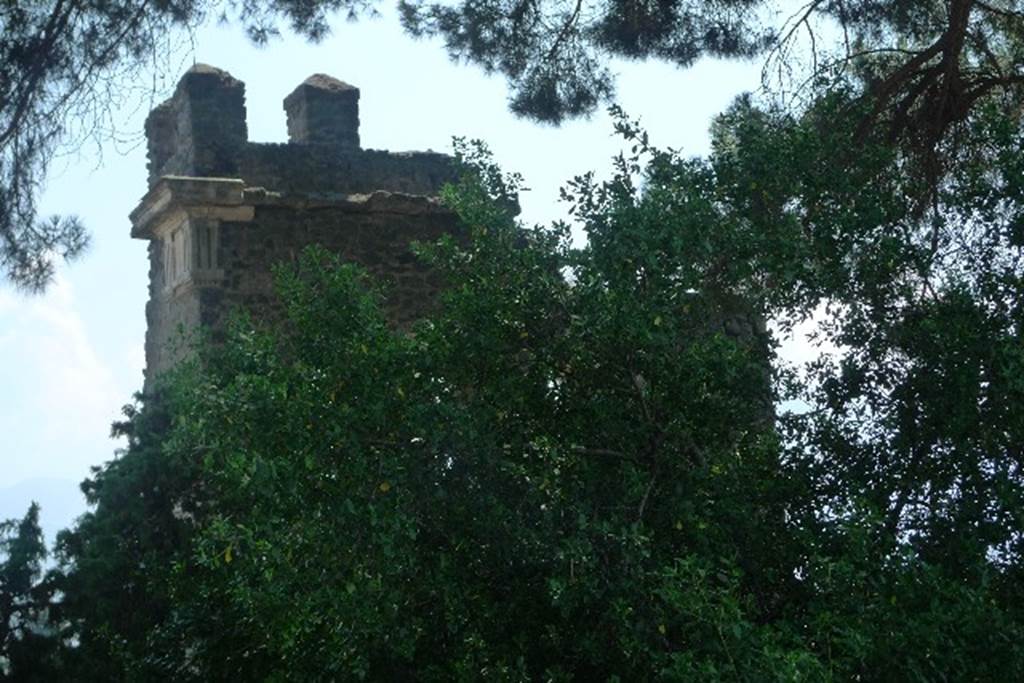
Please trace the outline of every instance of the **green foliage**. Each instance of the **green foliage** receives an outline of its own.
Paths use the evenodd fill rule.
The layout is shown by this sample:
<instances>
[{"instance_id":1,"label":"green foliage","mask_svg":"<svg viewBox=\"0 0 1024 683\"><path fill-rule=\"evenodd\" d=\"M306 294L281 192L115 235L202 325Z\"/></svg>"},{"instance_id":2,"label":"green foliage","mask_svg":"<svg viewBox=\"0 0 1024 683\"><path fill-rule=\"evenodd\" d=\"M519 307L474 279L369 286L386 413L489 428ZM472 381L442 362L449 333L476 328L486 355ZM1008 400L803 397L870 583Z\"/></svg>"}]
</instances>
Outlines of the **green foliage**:
<instances>
[{"instance_id":1,"label":"green foliage","mask_svg":"<svg viewBox=\"0 0 1024 683\"><path fill-rule=\"evenodd\" d=\"M452 59L476 63L489 72L504 74L512 91L509 104L513 112L544 122L557 123L567 118L588 115L614 96L614 79L607 63L609 55L631 59L658 58L686 68L702 57L753 57L769 47L773 37L758 10L762 0L732 0L644 3L615 0L604 2L523 2L516 0L487 0L483 2L427 2L423 0L399 0L404 27L414 36L441 36Z\"/></svg>"},{"instance_id":2,"label":"green foliage","mask_svg":"<svg viewBox=\"0 0 1024 683\"><path fill-rule=\"evenodd\" d=\"M60 532L56 546L57 566L48 577L62 597L54 610L75 640L75 647L68 649L66 670L77 680L151 679L153 669L143 661L148 649L147 637L167 620L175 595L168 581L186 562L195 521L201 510L203 496L195 458L175 456L162 448L171 424L171 414L180 411L171 387L159 389L141 404L125 407L126 421L114 425L114 433L128 438L128 446L119 457L93 470L93 477L83 483L82 490L92 510L81 517L73 529Z\"/></svg>"},{"instance_id":3,"label":"green foliage","mask_svg":"<svg viewBox=\"0 0 1024 683\"><path fill-rule=\"evenodd\" d=\"M718 121L711 159L686 159L651 146L643 132L620 115L619 132L636 145L606 183L580 176L563 192L588 241L574 248L566 224L526 230L514 218L519 178L504 175L476 148L463 146L464 180L444 194L468 232L419 249L448 282L441 308L405 333L389 327L380 306L382 294L359 269L315 248L276 272L282 315L275 323L238 317L223 345L206 349L201 363L175 371L157 400L130 417L131 447L87 488L100 507L62 542L67 619L78 628L80 668L96 678L307 680L989 680L1024 676L1021 576L1022 276L1015 226L1019 136L997 117L978 117L976 135L988 145L985 167L961 164L937 202L923 213L910 192L919 181L900 151L881 138L844 166L834 160L851 127L822 125L849 114L849 101L836 95L797 118L742 101ZM790 326L812 315L835 352L799 371L779 364L766 319ZM802 399L806 409L775 414L780 399Z\"/></svg>"},{"instance_id":4,"label":"green foliage","mask_svg":"<svg viewBox=\"0 0 1024 683\"><path fill-rule=\"evenodd\" d=\"M633 0L563 1L476 0L472 1L400 0L403 23L413 36L441 36L451 57L505 75L511 90L510 108L520 114L550 123L592 113L598 106L613 101L614 79L610 59L657 59L685 68L704 57L764 58L764 81L788 101L807 102L817 98L823 85L856 82L869 108L857 129L884 126L926 155L936 145L956 144L953 133L981 102L1002 101L1008 113L1020 104L1024 82L1016 69L1024 48L1024 13L1020 0L993 3L976 0L814 0L804 3L776 3L765 0L683 0L651 3Z\"/></svg>"},{"instance_id":5,"label":"green foliage","mask_svg":"<svg viewBox=\"0 0 1024 683\"><path fill-rule=\"evenodd\" d=\"M42 531L39 525L39 506L34 502L21 520L12 519L0 522L0 681L51 681L60 663L60 646L59 635L50 617L53 593L52 583L43 579L43 564L47 554Z\"/></svg>"},{"instance_id":6,"label":"green foliage","mask_svg":"<svg viewBox=\"0 0 1024 683\"><path fill-rule=\"evenodd\" d=\"M79 678L308 680L315 679L426 680L983 680L1024 678L1022 567L1024 400L1024 180L1021 121L998 96L979 96L934 129L957 133L925 154L869 96L873 77L838 76L798 110L741 98L714 124L712 155L696 160L653 147L640 128L616 111L618 132L633 146L603 183L581 175L562 192L587 241L574 248L566 224L528 230L514 220L519 179L502 174L479 148L460 147L466 174L445 196L467 233L419 249L448 282L441 308L409 331L392 330L381 311L382 292L357 268L316 249L276 273L282 316L275 323L238 317L223 345L206 349L199 364L181 368L123 427L132 441L124 456L98 471L85 490L97 507L59 546L60 618L80 645L61 655ZM811 323L823 353L800 368L779 361L769 321L782 331ZM887 17L923 42L935 23L912 14ZM922 74L920 95L935 84Z\"/></svg>"},{"instance_id":7,"label":"green foliage","mask_svg":"<svg viewBox=\"0 0 1024 683\"><path fill-rule=\"evenodd\" d=\"M510 78L515 111L550 121L587 112L611 93L607 56L658 57L686 66L703 54L743 56L771 48L769 65L782 64L815 17L838 23L843 49L814 51L807 90L785 105L741 98L715 122L711 156L692 160L652 146L643 131L617 111L617 130L632 146L605 182L579 176L562 193L587 242L573 247L566 224L528 230L514 220L519 179L502 174L481 150L463 146L464 180L444 194L467 233L419 249L449 283L440 309L406 332L387 325L378 288L361 270L315 248L277 272L281 319L255 322L240 314L224 342L176 371L119 426L130 447L83 486L94 510L58 539L58 568L40 581L44 553L35 511L3 527L0 597L6 675L84 680L1015 680L1023 678L1024 343L1024 169L1020 98L1021 13L1017 2L811 2L771 41L762 33L758 1L578 6L489 2L403 6L410 31L444 36L450 52ZM76 69L136 63L153 35L220 6L159 4L146 14L115 4L27 8L3 4L0 93L0 177L15 179L0 192L0 265L26 285L45 281L46 265L31 254L81 248L81 230L69 222L34 232L32 196L69 102L93 87L75 80ZM267 39L282 16L313 38L323 36L325 11L363 3L309 1L230 5L256 41ZM787 367L777 357L769 322L783 331L811 323L823 353L803 367ZM82 17L49 46L50 62L26 58L45 25L73 8ZM111 19L128 33L103 33Z\"/></svg>"}]
</instances>

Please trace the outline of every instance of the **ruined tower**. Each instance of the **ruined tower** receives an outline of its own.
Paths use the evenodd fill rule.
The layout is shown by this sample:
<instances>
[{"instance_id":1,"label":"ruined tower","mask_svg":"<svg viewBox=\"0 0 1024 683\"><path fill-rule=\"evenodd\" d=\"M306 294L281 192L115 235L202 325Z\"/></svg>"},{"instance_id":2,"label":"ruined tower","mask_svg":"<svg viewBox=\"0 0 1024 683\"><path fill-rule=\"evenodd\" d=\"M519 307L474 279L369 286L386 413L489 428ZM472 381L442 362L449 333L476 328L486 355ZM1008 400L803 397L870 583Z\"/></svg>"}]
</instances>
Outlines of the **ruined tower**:
<instances>
[{"instance_id":1,"label":"ruined tower","mask_svg":"<svg viewBox=\"0 0 1024 683\"><path fill-rule=\"evenodd\" d=\"M149 164L149 190L131 216L133 237L149 240L149 301L146 308L146 384L188 352L181 335L202 328L220 331L229 312L237 307L258 311L272 305L272 266L294 259L305 246L319 244L366 268L388 286L387 314L399 326L419 316L429 304L440 283L410 252L411 241L430 241L456 228L456 219L436 198L441 185L455 177L450 157L432 152L396 153L361 149L359 134L359 89L320 73L309 78L284 99L289 140L286 144L250 143L247 136L244 84L223 70L197 64L184 75L171 98L153 110L146 121Z\"/></svg>"}]
</instances>

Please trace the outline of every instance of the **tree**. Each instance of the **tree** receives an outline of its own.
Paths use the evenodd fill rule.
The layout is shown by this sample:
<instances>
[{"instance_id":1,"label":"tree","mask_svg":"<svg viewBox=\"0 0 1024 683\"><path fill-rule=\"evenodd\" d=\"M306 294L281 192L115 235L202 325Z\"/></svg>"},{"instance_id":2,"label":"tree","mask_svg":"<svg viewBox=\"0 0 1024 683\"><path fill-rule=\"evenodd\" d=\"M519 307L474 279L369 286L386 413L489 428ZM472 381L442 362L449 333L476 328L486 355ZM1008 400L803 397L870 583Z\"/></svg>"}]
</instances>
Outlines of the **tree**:
<instances>
[{"instance_id":1,"label":"tree","mask_svg":"<svg viewBox=\"0 0 1024 683\"><path fill-rule=\"evenodd\" d=\"M765 425L766 381L762 348L753 335L729 338L707 320L718 295L686 295L687 283L637 285L624 269L570 252L566 231L524 233L479 190L468 184L463 195L453 195L476 233L470 253L451 242L438 246L431 257L453 280L445 311L407 335L389 329L363 275L319 251L307 254L298 270L279 273L287 319L278 330L238 323L233 341L216 353L217 375L185 371L170 391L184 397L162 455L200 462L203 500L194 519L196 534L180 570L152 570L149 586L173 585L170 611L137 650L166 677L270 676L391 678L508 675L636 674L652 666L649 644L673 624L669 596L633 615L645 595L670 590L668 573L721 573L728 587L746 566L752 591L769 604L780 599L766 588L778 573L772 542L783 515L753 472L773 467L774 438ZM725 589L688 608L744 612ZM605 613L592 637L570 627L596 605ZM579 286L569 287L559 269L577 267ZM673 494L690 488L706 505ZM741 519L763 522L757 535ZM639 286L658 296L636 299ZM492 187L508 200L512 188ZM718 481L737 485L727 495Z\"/></svg>"},{"instance_id":2,"label":"tree","mask_svg":"<svg viewBox=\"0 0 1024 683\"><path fill-rule=\"evenodd\" d=\"M22 520L12 519L0 523L0 618L0 681L40 681L53 680L59 661L58 656L60 643L58 630L49 619L53 589L49 582L43 580L43 563L47 554L42 531L39 525L39 506L33 503Z\"/></svg>"},{"instance_id":3,"label":"tree","mask_svg":"<svg viewBox=\"0 0 1024 683\"><path fill-rule=\"evenodd\" d=\"M422 253L450 282L442 308L407 335L385 325L375 287L360 271L316 250L277 275L284 319L277 324L239 318L223 347L207 349L203 363L180 369L126 427L140 438L94 478L95 516L66 539L62 571L69 596L67 618L98 661L141 678L600 679L986 680L1024 677L1022 573L1024 490L1024 172L1016 70L1017 4L812 2L793 25L802 31L815 13L834 14L851 47L834 63L818 53L802 100L742 97L714 123L712 154L691 160L655 146L620 112L617 127L632 147L607 182L578 177L563 192L588 241L573 248L565 224L526 230L508 213L518 184L471 152L465 180L445 197L467 225L468 240L423 246ZM785 330L810 319L833 349L802 369L781 364L763 321ZM419 8L453 31L472 19L500 34L475 5L450 15ZM147 609L142 616L110 588L127 583Z\"/></svg>"},{"instance_id":4,"label":"tree","mask_svg":"<svg viewBox=\"0 0 1024 683\"><path fill-rule=\"evenodd\" d=\"M530 0L490 0L483 2L437 3L400 1L404 27L414 36L441 36L452 58L478 64L489 72L498 72L507 78L511 90L510 107L514 112L541 121L557 123L567 118L590 114L600 105L612 102L615 83L607 59L612 56L633 59L656 58L687 68L702 57L752 57L762 53L772 44L774 35L758 9L769 3L759 0L680 1L651 3L614 0L607 2L537 2Z\"/></svg>"},{"instance_id":5,"label":"tree","mask_svg":"<svg viewBox=\"0 0 1024 683\"><path fill-rule=\"evenodd\" d=\"M134 511L99 536L114 541L100 555L130 568L139 595L160 605L130 624L117 598L79 623L115 644L125 670L154 679L512 679L903 680L1017 678L1024 670L1020 543L1022 391L1020 263L1001 203L991 221L961 228L991 198L1007 196L993 173L1016 177L1018 132L999 137L999 116L977 133L999 150L1002 166L963 170L945 198L937 255L904 188L917 181L883 137L859 167L836 167L831 152L854 130L824 125L850 104L839 100L798 118L771 115L742 102L719 121L711 159L686 159L654 148L626 118L618 127L638 148L605 184L581 176L565 193L587 232L586 246L572 248L565 225L528 231L509 216L517 184L473 152L465 181L446 195L470 231L467 243L448 240L421 250L450 282L442 308L405 335L386 325L375 286L356 268L316 249L277 274L284 319L273 325L239 317L223 346L208 349L205 363L180 369L163 389L165 425L145 458L172 477L159 485L141 469L99 497L96 522L121 516L110 503L147 494L147 525ZM801 375L778 365L760 319L798 320L830 301L821 332L852 350ZM92 574L96 586L123 584L123 575L90 568L72 552L67 576ZM99 476L110 484L144 453L135 445ZM774 420L772 403L796 395L811 407ZM168 528L184 534L159 551Z\"/></svg>"},{"instance_id":6,"label":"tree","mask_svg":"<svg viewBox=\"0 0 1024 683\"><path fill-rule=\"evenodd\" d=\"M91 510L80 518L74 528L59 533L55 550L57 565L49 574L49 581L62 597L55 612L76 644L64 651L64 673L80 681L110 681L130 677L152 681L152 671L140 665L147 637L166 620L173 596L161 577L188 558L192 525L188 522L196 514L199 496L194 458L179 459L163 451L161 442L169 435L171 400L138 397L136 404L125 407L125 420L114 425L113 435L127 437L128 445L120 456L95 471L81 487Z\"/></svg>"},{"instance_id":7,"label":"tree","mask_svg":"<svg viewBox=\"0 0 1024 683\"><path fill-rule=\"evenodd\" d=\"M191 28L210 15L229 16L243 25L254 41L264 42L275 33L278 22L286 19L297 32L315 41L327 34L327 14L343 8L353 14L369 7L363 0L279 0L272 2L198 2L191 0L158 0L150 2L79 0L52 0L48 2L3 1L0 5L0 271L14 284L35 292L45 287L52 276L55 257L73 258L81 254L88 244L86 229L73 217L37 218L36 196L45 179L48 162L60 145L74 145L91 136L101 139L118 125L114 115L125 101L154 94L139 82L148 69L160 69L173 32Z\"/></svg>"},{"instance_id":8,"label":"tree","mask_svg":"<svg viewBox=\"0 0 1024 683\"><path fill-rule=\"evenodd\" d=\"M702 57L750 57L770 53L766 69L781 77L784 85L797 86L786 75L811 76L805 84L851 71L868 86L874 116L886 115L897 134L908 133L930 143L942 138L947 129L972 111L977 101L995 93L1019 102L1023 77L1018 71L1024 34L1024 14L1018 1L985 2L978 0L944 0L879 2L875 0L811 0L777 26L772 16L775 3L759 0L647 2L620 0L593 2L536 2L532 0L486 0L482 2L442 3L402 0L403 21L412 34L442 36L451 56L503 74L510 81L512 110L539 120L556 122L590 112L613 96L613 77L606 64L609 57L664 60L686 68Z\"/></svg>"}]
</instances>

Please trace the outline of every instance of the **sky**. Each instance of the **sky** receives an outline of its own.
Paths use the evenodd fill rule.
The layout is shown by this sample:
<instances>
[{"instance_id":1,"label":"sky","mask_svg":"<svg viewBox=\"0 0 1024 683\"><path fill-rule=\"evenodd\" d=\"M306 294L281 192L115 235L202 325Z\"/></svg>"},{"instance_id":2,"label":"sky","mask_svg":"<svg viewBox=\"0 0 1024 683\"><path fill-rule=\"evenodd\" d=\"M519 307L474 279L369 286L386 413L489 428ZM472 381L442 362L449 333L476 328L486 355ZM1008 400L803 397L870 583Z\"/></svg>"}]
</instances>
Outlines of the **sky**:
<instances>
[{"instance_id":1,"label":"sky","mask_svg":"<svg viewBox=\"0 0 1024 683\"><path fill-rule=\"evenodd\" d=\"M141 132L148 109L169 95L180 74L197 61L224 69L246 84L249 140L281 143L287 139L282 99L313 73L326 73L360 88L361 146L374 149L451 151L452 136L483 139L506 170L521 173L529 190L521 198L523 221L532 225L566 217L557 189L575 175L592 170L605 175L621 145L605 112L555 128L517 119L506 110L507 88L500 76L487 77L477 67L451 63L438 41L414 41L402 33L396 18L387 11L378 20L334 21L332 35L316 46L288 33L261 50L250 45L238 26L204 25L176 54L170 74L155 80L159 93L119 112L120 143L88 144L54 161L40 204L40 215L77 214L91 230L93 247L82 259L60 270L52 287L43 295L25 295L0 282L0 439L0 519L22 516L33 499L41 504L43 527L50 539L87 509L78 487L91 468L113 458L121 444L110 438L110 425L142 384L148 261L144 241L130 239L128 215L146 192L146 158ZM708 128L714 116L724 110L737 94L759 88L760 63L704 61L685 71L659 63L616 62L619 101L631 118L639 118L655 145L698 155L708 152Z\"/></svg>"}]
</instances>

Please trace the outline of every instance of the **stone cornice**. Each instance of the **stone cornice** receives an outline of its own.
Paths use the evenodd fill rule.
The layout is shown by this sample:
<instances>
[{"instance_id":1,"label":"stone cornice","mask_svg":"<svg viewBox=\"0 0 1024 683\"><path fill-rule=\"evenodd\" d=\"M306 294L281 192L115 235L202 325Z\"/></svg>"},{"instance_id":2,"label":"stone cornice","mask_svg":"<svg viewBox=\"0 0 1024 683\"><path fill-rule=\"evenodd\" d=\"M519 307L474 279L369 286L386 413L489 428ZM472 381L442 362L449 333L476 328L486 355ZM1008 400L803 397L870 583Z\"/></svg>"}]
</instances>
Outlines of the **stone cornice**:
<instances>
[{"instance_id":1,"label":"stone cornice","mask_svg":"<svg viewBox=\"0 0 1024 683\"><path fill-rule=\"evenodd\" d=\"M224 221L245 222L252 220L257 206L270 206L306 210L329 208L358 213L378 213L404 215L449 214L453 213L438 198L421 195L382 191L363 194L282 194L268 191L263 188L246 188L242 179L163 176L143 198L138 206L129 216L132 224L131 237L152 240L160 237L168 225L177 224L183 217L216 219Z\"/></svg>"},{"instance_id":2,"label":"stone cornice","mask_svg":"<svg viewBox=\"0 0 1024 683\"><path fill-rule=\"evenodd\" d=\"M179 176L163 176L143 198L138 207L129 215L132 223L131 237L143 239L154 239L160 235L162 227L183 210L191 216L239 221L252 220L253 207L244 203L244 183L240 179L224 178L203 178Z\"/></svg>"},{"instance_id":3,"label":"stone cornice","mask_svg":"<svg viewBox=\"0 0 1024 683\"><path fill-rule=\"evenodd\" d=\"M246 202L258 206L278 206L302 210L328 208L357 213L378 213L408 215L443 214L452 214L451 209L446 206L436 197L398 192L380 191L369 193L334 194L324 193L284 194L265 191L261 188L246 188L245 193Z\"/></svg>"}]
</instances>

